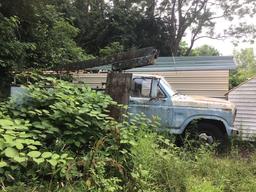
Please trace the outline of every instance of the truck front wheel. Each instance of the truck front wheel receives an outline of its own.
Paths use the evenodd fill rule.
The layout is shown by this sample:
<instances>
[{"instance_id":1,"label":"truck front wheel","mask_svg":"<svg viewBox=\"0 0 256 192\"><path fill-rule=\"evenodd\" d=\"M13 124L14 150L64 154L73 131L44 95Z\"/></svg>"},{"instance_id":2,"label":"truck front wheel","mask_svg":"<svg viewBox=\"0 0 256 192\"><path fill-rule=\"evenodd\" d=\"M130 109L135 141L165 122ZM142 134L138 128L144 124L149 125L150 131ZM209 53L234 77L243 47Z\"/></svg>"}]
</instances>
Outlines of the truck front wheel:
<instances>
[{"instance_id":1,"label":"truck front wheel","mask_svg":"<svg viewBox=\"0 0 256 192\"><path fill-rule=\"evenodd\" d=\"M183 145L187 143L190 145L188 146L200 147L198 146L202 144L211 145L216 145L218 149L222 151L226 151L228 144L228 138L226 134L222 132L222 127L218 127L221 125L216 125L212 123L210 123L206 121L200 121L195 123L191 123L187 128L183 136L176 140L179 142L177 142L179 146Z\"/></svg>"},{"instance_id":2,"label":"truck front wheel","mask_svg":"<svg viewBox=\"0 0 256 192\"><path fill-rule=\"evenodd\" d=\"M199 122L198 126L197 127L197 135L198 139L203 141L209 144L215 144L219 146L217 147L223 147L227 145L228 141L227 135L221 131L221 129L217 126L213 124L210 124L206 122Z\"/></svg>"}]
</instances>

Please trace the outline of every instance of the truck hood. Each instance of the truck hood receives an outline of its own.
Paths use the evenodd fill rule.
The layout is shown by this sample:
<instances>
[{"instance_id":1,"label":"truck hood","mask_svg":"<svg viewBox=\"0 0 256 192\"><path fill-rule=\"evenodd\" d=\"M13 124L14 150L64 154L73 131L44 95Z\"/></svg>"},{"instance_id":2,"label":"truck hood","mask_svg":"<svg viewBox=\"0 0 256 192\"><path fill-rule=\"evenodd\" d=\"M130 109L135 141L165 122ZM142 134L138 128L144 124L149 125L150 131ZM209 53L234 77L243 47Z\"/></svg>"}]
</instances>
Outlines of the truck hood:
<instances>
[{"instance_id":1,"label":"truck hood","mask_svg":"<svg viewBox=\"0 0 256 192\"><path fill-rule=\"evenodd\" d=\"M219 99L211 98L200 96L193 96L177 94L172 97L172 101L174 106L183 106L199 108L209 108L216 109L229 110L233 112L235 111L235 107L233 103L230 102L223 99Z\"/></svg>"}]
</instances>

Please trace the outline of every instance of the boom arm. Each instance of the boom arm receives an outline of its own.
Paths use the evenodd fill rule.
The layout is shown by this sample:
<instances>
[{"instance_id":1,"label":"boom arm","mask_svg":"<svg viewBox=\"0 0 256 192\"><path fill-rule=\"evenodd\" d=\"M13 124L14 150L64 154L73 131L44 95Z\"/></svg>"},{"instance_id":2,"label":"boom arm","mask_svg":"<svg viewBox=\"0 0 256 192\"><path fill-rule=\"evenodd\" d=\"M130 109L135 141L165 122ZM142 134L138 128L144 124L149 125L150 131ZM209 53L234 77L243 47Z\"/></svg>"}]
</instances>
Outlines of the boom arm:
<instances>
[{"instance_id":1,"label":"boom arm","mask_svg":"<svg viewBox=\"0 0 256 192\"><path fill-rule=\"evenodd\" d=\"M154 60L158 57L159 52L155 49L152 47L147 47L149 48L137 49L133 49L129 51L120 53L105 57L100 57L86 61L83 61L61 65L60 65L54 69L58 70L73 71L79 70L83 70L106 65L111 65L112 67L112 71L120 71L138 67L140 67L154 64Z\"/></svg>"}]
</instances>

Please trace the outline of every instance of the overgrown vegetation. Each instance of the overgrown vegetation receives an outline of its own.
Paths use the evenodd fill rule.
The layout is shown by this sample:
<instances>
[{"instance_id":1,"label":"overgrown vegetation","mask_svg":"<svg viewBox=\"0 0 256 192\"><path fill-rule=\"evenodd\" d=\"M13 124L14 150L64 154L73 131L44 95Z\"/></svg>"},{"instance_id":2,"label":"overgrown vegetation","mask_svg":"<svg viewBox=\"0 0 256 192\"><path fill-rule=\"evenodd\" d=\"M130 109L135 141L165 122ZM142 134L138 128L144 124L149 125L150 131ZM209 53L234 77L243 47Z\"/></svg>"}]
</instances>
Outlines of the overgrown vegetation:
<instances>
[{"instance_id":1,"label":"overgrown vegetation","mask_svg":"<svg viewBox=\"0 0 256 192\"><path fill-rule=\"evenodd\" d=\"M239 51L234 52L234 56L237 64L237 68L233 71L232 72L230 76L230 88L232 88L253 77L256 75L256 62L253 48L245 48L247 49L242 49L242 50L238 52Z\"/></svg>"},{"instance_id":2,"label":"overgrown vegetation","mask_svg":"<svg viewBox=\"0 0 256 192\"><path fill-rule=\"evenodd\" d=\"M199 191L216 192L255 191L256 152L243 150L233 146L230 154L216 155L214 149L210 147L193 148L189 147L178 148L170 138L155 131L159 126L157 119L150 120L141 115L134 117L125 116L122 122L117 122L107 114L110 105L118 105L108 96L84 86L80 86L52 78L39 76L35 77L31 75L29 79L25 79L27 85L24 95L1 103L0 108L0 185L2 191L79 191L102 192L172 192ZM255 1L242 1L238 4L236 0L228 1L219 1L214 5L206 0L176 1L159 1L157 4L155 0L140 1L54 0L1 0L0 8L0 97L8 96L8 88L11 81L11 72L30 68L47 69L63 63L69 63L88 59L94 55L106 56L133 47L154 46L160 50L162 55L219 55L218 51L208 46L192 50L194 42L205 35L215 39L214 30L216 16L215 6L219 6L223 16L231 20L234 16L255 15ZM234 86L255 74L255 60L252 50L245 50L237 55L240 64L238 70L232 74L231 83ZM254 34L255 26L243 23L240 27L231 29L226 33L250 40L245 34ZM188 46L183 40L187 32L192 36ZM25 81L21 77L18 81Z\"/></svg>"},{"instance_id":3,"label":"overgrown vegetation","mask_svg":"<svg viewBox=\"0 0 256 192\"><path fill-rule=\"evenodd\" d=\"M53 188L72 182L79 180L85 181L85 188L90 191L118 191L125 188L134 188L133 183L129 186L125 184L131 179L132 162L129 151L131 147L137 140L136 134L139 130L150 129L155 125L144 118L130 122L124 121L120 124L107 115L109 105L116 105L110 97L98 92L92 90L88 87L80 86L51 78L40 77L38 82L33 85L29 85L26 89L24 97L19 97L1 104L0 137L1 160L0 167L2 187L21 182L28 186L34 183L41 184L52 183ZM152 124L152 126L147 126L147 123Z\"/></svg>"},{"instance_id":4,"label":"overgrown vegetation","mask_svg":"<svg viewBox=\"0 0 256 192\"><path fill-rule=\"evenodd\" d=\"M155 131L159 126L157 119L149 120L142 115L130 117L124 115L123 122L117 122L108 115L108 107L115 104L110 97L99 92L94 91L87 87L66 82L47 77L37 76L37 82L27 86L24 97L20 96L0 104L0 181L2 190L7 191L90 191L94 192L145 191L151 192L190 191L204 191L213 192L226 191L230 192L237 191L254 191L256 177L254 171L256 167L255 161L256 155L252 150L249 154L240 155L238 148L234 147L230 154L216 155L212 147L191 148L187 147L180 148L175 145L173 139Z\"/></svg>"}]
</instances>

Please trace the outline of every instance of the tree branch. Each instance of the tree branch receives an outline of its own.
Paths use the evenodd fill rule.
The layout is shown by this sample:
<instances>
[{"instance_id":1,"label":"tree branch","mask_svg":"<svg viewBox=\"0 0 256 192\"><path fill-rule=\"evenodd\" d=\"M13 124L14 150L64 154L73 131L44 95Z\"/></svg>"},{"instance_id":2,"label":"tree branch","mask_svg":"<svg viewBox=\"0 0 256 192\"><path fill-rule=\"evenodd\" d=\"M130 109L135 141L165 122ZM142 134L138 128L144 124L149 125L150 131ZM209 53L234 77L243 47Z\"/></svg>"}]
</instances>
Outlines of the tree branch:
<instances>
[{"instance_id":1,"label":"tree branch","mask_svg":"<svg viewBox=\"0 0 256 192\"><path fill-rule=\"evenodd\" d=\"M225 17L224 13L223 15L211 17L207 19L209 20L218 19L220 18L224 18Z\"/></svg>"},{"instance_id":2,"label":"tree branch","mask_svg":"<svg viewBox=\"0 0 256 192\"><path fill-rule=\"evenodd\" d=\"M198 27L194 34L192 36L190 46L187 50L186 53L186 55L189 55L194 45L194 44L196 37L200 32L202 28L203 24L202 22Z\"/></svg>"},{"instance_id":3,"label":"tree branch","mask_svg":"<svg viewBox=\"0 0 256 192\"><path fill-rule=\"evenodd\" d=\"M196 41L200 39L205 38L219 40L225 40L223 39L230 37L228 36L214 37L213 36L203 35L204 36L200 36L194 39L194 41Z\"/></svg>"}]
</instances>

